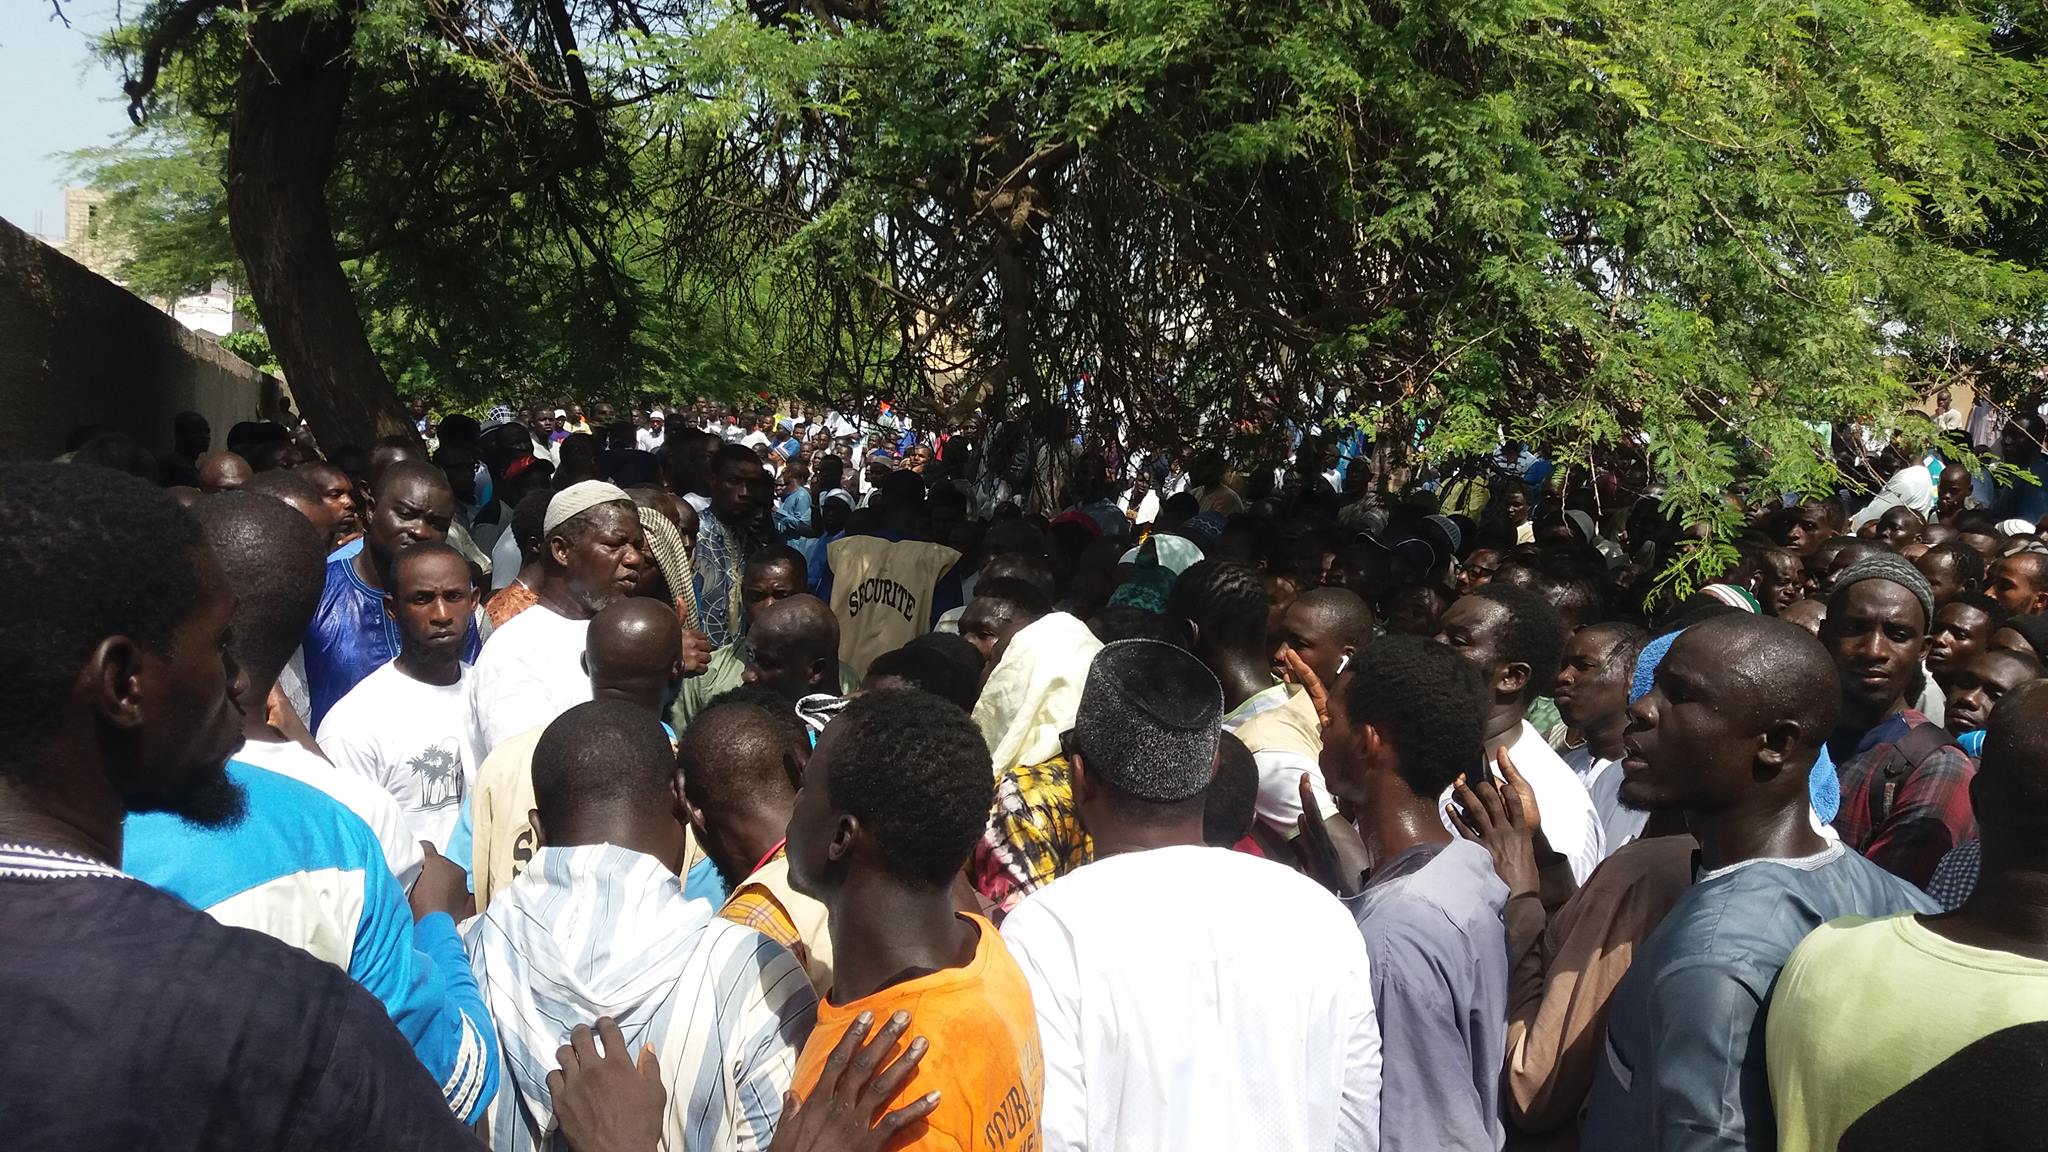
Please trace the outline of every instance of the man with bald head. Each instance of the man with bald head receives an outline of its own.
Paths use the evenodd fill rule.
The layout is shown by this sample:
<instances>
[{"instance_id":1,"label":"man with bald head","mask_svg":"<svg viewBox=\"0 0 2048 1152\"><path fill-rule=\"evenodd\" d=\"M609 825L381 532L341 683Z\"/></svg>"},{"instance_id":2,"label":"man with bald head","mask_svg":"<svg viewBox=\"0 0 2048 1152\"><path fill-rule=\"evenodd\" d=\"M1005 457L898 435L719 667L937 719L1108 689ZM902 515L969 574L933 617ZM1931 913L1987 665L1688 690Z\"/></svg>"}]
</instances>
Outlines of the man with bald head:
<instances>
[{"instance_id":1,"label":"man with bald head","mask_svg":"<svg viewBox=\"0 0 2048 1152\"><path fill-rule=\"evenodd\" d=\"M365 536L359 549L339 551L329 557L321 600L306 635L303 648L310 714L305 718L309 728L316 731L331 707L371 673L397 657L403 642L396 620L384 610L393 560L402 550L422 542L446 543L454 511L454 496L440 470L421 462L401 461L385 468L377 494L369 501ZM480 624L473 624L461 658L474 661L481 645Z\"/></svg>"},{"instance_id":2,"label":"man with bald head","mask_svg":"<svg viewBox=\"0 0 2048 1152\"><path fill-rule=\"evenodd\" d=\"M837 619L823 601L806 594L779 600L762 610L748 635L750 653L743 677L745 684L771 688L792 704L807 696L820 693L838 695L844 690L838 657L840 636Z\"/></svg>"},{"instance_id":3,"label":"man with bald head","mask_svg":"<svg viewBox=\"0 0 2048 1152\"><path fill-rule=\"evenodd\" d=\"M688 818L704 849L731 890L720 917L758 930L795 954L821 1000L832 988L832 951L826 906L790 886L785 851L786 829L795 807L797 785L811 749L806 729L777 692L752 685L719 696L700 715L678 744L677 766Z\"/></svg>"},{"instance_id":4,"label":"man with bald head","mask_svg":"<svg viewBox=\"0 0 2048 1152\"><path fill-rule=\"evenodd\" d=\"M208 494L236 490L248 484L254 473L248 462L236 453L223 451L201 457L197 463L198 485L201 492Z\"/></svg>"},{"instance_id":5,"label":"man with bald head","mask_svg":"<svg viewBox=\"0 0 2048 1152\"><path fill-rule=\"evenodd\" d=\"M1850 918L1820 927L1791 955L1773 993L1765 1044L1782 1148L1796 1151L1869 1147L2011 1149L2038 1146L2048 1113L2039 1093L2016 1088L2015 1069L2039 1067L2042 1033L2048 1029L2048 920L2043 919L2040 895L2048 881L2048 682L2015 687L1992 710L1980 769L1973 783L1979 817L1980 880L1951 915Z\"/></svg>"},{"instance_id":6,"label":"man with bald head","mask_svg":"<svg viewBox=\"0 0 2048 1152\"><path fill-rule=\"evenodd\" d=\"M592 699L628 705L659 721L685 675L683 631L673 609L654 599L620 597L584 621L585 649L569 656L584 677L581 697L567 707ZM535 839L529 816L533 806L533 750L546 726L545 722L499 741L487 755L477 775L468 811L472 840L469 863L479 912L518 874L532 857ZM714 870L693 847L687 878L693 895L724 897ZM539 611L538 607L516 618L513 623Z\"/></svg>"},{"instance_id":7,"label":"man with bald head","mask_svg":"<svg viewBox=\"0 0 2048 1152\"><path fill-rule=\"evenodd\" d=\"M1657 668L1650 691L1630 707L1619 799L1646 812L1680 812L1699 843L1697 880L1644 943L1614 994L1581 1147L1602 1152L1656 1148L1769 1150L1777 1147L1777 1133L1758 1033L1764 1001L1788 955L1816 926L1838 917L1935 909L1922 892L1816 831L1808 799L1808 776L1843 707L1829 651L1795 624L1746 613L1712 618L1683 632Z\"/></svg>"},{"instance_id":8,"label":"man with bald head","mask_svg":"<svg viewBox=\"0 0 2048 1152\"><path fill-rule=\"evenodd\" d=\"M339 513L324 499L322 494L305 472L293 469L278 469L254 475L243 490L264 494L282 501L302 514L318 531L324 547L331 547L340 521Z\"/></svg>"},{"instance_id":9,"label":"man with bald head","mask_svg":"<svg viewBox=\"0 0 2048 1152\"><path fill-rule=\"evenodd\" d=\"M581 481L553 495L543 520L542 573L535 606L512 618L492 636L476 663L476 712L481 744L487 751L509 737L546 722L590 696L590 682L582 660L590 621L599 611L633 594L641 567L647 563L636 505L624 491L604 481Z\"/></svg>"},{"instance_id":10,"label":"man with bald head","mask_svg":"<svg viewBox=\"0 0 2048 1152\"><path fill-rule=\"evenodd\" d=\"M666 1092L658 1143L662 1148L704 1150L766 1148L774 1138L799 1047L815 1023L817 999L790 953L761 934L714 916L712 904L693 899L681 882L689 845L670 743L650 710L620 700L594 699L555 718L535 744L532 760L533 824L537 846L529 868L477 919L465 944L505 1051L506 1082L490 1112L491 1147L502 1150L551 1147L563 1079L553 1071L573 1026L613 1017L629 1052L644 1048L642 1074L658 1071Z\"/></svg>"},{"instance_id":11,"label":"man with bald head","mask_svg":"<svg viewBox=\"0 0 2048 1152\"><path fill-rule=\"evenodd\" d=\"M809 591L806 567L802 555L786 545L777 544L758 550L748 560L743 572L739 601L745 632L753 627L760 612L774 603ZM693 675L685 683L668 714L669 722L678 732L687 728L695 716L713 699L741 686L749 655L748 638L744 635L712 651L700 675Z\"/></svg>"}]
</instances>

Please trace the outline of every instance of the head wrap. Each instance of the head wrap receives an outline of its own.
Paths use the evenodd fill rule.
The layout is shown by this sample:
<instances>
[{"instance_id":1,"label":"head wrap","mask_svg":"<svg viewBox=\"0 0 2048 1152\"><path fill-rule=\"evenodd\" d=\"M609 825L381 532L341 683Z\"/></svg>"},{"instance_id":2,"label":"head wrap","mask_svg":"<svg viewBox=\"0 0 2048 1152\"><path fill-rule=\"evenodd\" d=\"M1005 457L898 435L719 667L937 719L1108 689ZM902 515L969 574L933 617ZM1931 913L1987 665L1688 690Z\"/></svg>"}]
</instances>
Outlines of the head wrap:
<instances>
[{"instance_id":1,"label":"head wrap","mask_svg":"<svg viewBox=\"0 0 2048 1152\"><path fill-rule=\"evenodd\" d=\"M1999 533L2009 536L2032 536L2036 530L2036 522L2015 517L1996 522L1995 528Z\"/></svg>"},{"instance_id":2,"label":"head wrap","mask_svg":"<svg viewBox=\"0 0 2048 1152\"><path fill-rule=\"evenodd\" d=\"M1195 797L1207 787L1214 773L1222 712L1222 692L1214 674L1183 648L1153 640L1133 639L1106 645L1091 664L1076 715L1074 748L1086 758L1086 770L1129 797L1156 803L1173 803Z\"/></svg>"},{"instance_id":3,"label":"head wrap","mask_svg":"<svg viewBox=\"0 0 2048 1152\"><path fill-rule=\"evenodd\" d=\"M1205 551L1212 546L1221 533L1227 522L1225 516L1215 512L1203 512L1187 520L1180 528L1188 538Z\"/></svg>"},{"instance_id":4,"label":"head wrap","mask_svg":"<svg viewBox=\"0 0 2048 1152\"><path fill-rule=\"evenodd\" d=\"M564 522L598 505L617 502L632 503L631 499L624 490L608 482L596 480L586 480L573 485L555 494L548 504L543 521L543 533L551 533Z\"/></svg>"},{"instance_id":5,"label":"head wrap","mask_svg":"<svg viewBox=\"0 0 2048 1152\"><path fill-rule=\"evenodd\" d=\"M1760 614L1760 605L1752 593L1737 586L1721 583L1703 586L1698 593L1752 614Z\"/></svg>"},{"instance_id":6,"label":"head wrap","mask_svg":"<svg viewBox=\"0 0 2048 1152\"><path fill-rule=\"evenodd\" d=\"M653 409L647 414L650 420L665 420L665 416L662 410L658 409Z\"/></svg>"},{"instance_id":7,"label":"head wrap","mask_svg":"<svg viewBox=\"0 0 2048 1152\"><path fill-rule=\"evenodd\" d=\"M1018 631L991 672L972 713L988 744L996 772L1044 763L1060 755L1059 734L1074 726L1077 708L1090 663L1102 645L1082 621L1066 612L1053 612Z\"/></svg>"},{"instance_id":8,"label":"head wrap","mask_svg":"<svg viewBox=\"0 0 2048 1152\"><path fill-rule=\"evenodd\" d=\"M1870 579L1886 580L1898 584L1914 594L1924 610L1923 628L1931 624L1934 613L1933 595L1928 581L1915 565L1898 554L1889 552L1875 552L1852 564L1840 573L1833 586L1831 597L1840 595L1853 584Z\"/></svg>"},{"instance_id":9,"label":"head wrap","mask_svg":"<svg viewBox=\"0 0 2048 1152\"><path fill-rule=\"evenodd\" d=\"M679 618L686 629L701 630L694 586L694 570L681 533L675 522L657 508L642 504L641 521L653 560L661 572L677 607Z\"/></svg>"},{"instance_id":10,"label":"head wrap","mask_svg":"<svg viewBox=\"0 0 2048 1152\"><path fill-rule=\"evenodd\" d=\"M512 409L505 405L496 405L489 409L486 420L481 424L481 430L488 430L514 422L514 415Z\"/></svg>"}]
</instances>

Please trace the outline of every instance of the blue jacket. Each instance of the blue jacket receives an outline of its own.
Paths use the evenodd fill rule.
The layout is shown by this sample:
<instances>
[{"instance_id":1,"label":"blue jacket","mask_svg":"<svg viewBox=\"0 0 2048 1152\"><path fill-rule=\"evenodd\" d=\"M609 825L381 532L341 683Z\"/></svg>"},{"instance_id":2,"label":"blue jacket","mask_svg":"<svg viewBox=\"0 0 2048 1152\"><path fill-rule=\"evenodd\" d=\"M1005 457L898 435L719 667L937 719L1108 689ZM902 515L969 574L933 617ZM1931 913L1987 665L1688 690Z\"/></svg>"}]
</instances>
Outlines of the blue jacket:
<instances>
[{"instance_id":1,"label":"blue jacket","mask_svg":"<svg viewBox=\"0 0 2048 1152\"><path fill-rule=\"evenodd\" d=\"M261 931L336 965L378 999L437 1083L454 1114L465 1123L475 1122L497 1089L497 1038L455 927L449 916L436 912L416 922L368 824L330 797L308 785L239 761L230 761L227 774L247 792L247 816L231 827L203 829L168 813L137 814L126 820L122 870L230 925Z\"/></svg>"},{"instance_id":2,"label":"blue jacket","mask_svg":"<svg viewBox=\"0 0 2048 1152\"><path fill-rule=\"evenodd\" d=\"M321 597L303 642L304 666L311 714L306 719L309 730L317 730L328 709L372 672L398 655L402 639L397 624L385 613L382 592L368 587L355 572L352 560L359 546L352 551L345 546L329 556ZM462 659L466 663L475 661L481 646L479 631L471 626Z\"/></svg>"}]
</instances>

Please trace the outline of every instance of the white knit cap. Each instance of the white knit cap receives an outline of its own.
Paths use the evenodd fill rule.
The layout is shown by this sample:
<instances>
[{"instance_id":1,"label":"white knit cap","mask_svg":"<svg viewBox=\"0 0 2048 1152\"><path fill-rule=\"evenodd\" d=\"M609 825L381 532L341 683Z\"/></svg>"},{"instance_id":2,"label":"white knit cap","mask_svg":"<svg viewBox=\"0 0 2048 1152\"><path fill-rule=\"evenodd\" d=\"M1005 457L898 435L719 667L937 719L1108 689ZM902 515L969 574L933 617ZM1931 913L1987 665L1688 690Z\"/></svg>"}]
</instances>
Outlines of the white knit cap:
<instances>
[{"instance_id":1,"label":"white knit cap","mask_svg":"<svg viewBox=\"0 0 2048 1152\"><path fill-rule=\"evenodd\" d=\"M557 493L550 499L543 521L543 533L551 533L564 522L598 505L616 502L632 503L631 497L618 486L599 480L587 480L575 484Z\"/></svg>"}]
</instances>

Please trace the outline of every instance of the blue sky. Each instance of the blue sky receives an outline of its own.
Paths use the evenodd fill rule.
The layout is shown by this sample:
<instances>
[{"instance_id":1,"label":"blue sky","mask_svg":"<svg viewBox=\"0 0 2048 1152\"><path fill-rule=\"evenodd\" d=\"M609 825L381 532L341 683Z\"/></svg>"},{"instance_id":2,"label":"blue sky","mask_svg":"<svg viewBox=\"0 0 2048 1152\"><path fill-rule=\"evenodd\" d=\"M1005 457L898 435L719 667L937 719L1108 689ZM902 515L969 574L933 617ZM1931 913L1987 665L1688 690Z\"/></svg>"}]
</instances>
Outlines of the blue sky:
<instances>
[{"instance_id":1,"label":"blue sky","mask_svg":"<svg viewBox=\"0 0 2048 1152\"><path fill-rule=\"evenodd\" d=\"M0 0L0 108L7 111L0 118L0 216L31 232L58 237L63 229L62 190L66 183L64 152L106 142L128 126L118 73L92 59L89 38L113 24L114 0L64 0L70 28L53 19L49 0Z\"/></svg>"}]
</instances>

